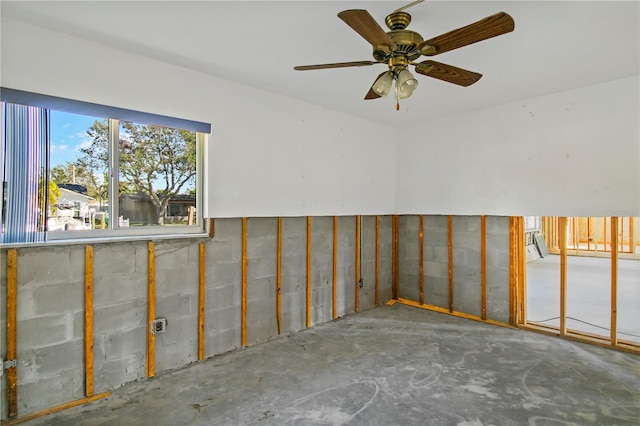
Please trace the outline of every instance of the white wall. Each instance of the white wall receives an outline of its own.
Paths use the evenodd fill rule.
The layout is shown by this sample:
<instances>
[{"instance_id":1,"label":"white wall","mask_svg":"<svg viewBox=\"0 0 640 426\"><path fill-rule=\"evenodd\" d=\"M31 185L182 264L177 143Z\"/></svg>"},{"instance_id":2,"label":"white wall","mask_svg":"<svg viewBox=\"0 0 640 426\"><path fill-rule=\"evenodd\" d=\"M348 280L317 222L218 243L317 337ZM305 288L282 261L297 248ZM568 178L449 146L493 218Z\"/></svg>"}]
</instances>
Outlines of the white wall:
<instances>
[{"instance_id":1,"label":"white wall","mask_svg":"<svg viewBox=\"0 0 640 426\"><path fill-rule=\"evenodd\" d=\"M6 87L213 123L208 155L209 174L208 215L215 217L380 214L594 215L640 215L639 76L495 107L414 126L400 134L387 127L193 71L3 18L0 84Z\"/></svg>"},{"instance_id":2,"label":"white wall","mask_svg":"<svg viewBox=\"0 0 640 426\"><path fill-rule=\"evenodd\" d=\"M640 90L640 76L629 78L499 106L449 118L425 123L407 130L398 145L397 164L397 211L401 214L419 213L427 214L548 215L585 216L640 216Z\"/></svg>"},{"instance_id":3,"label":"white wall","mask_svg":"<svg viewBox=\"0 0 640 426\"><path fill-rule=\"evenodd\" d=\"M395 209L395 132L389 128L298 101L175 66L8 19L2 17L1 86L10 88L212 123L212 134L208 148L209 190L207 195L208 215L213 217L378 214L392 213Z\"/></svg>"}]
</instances>

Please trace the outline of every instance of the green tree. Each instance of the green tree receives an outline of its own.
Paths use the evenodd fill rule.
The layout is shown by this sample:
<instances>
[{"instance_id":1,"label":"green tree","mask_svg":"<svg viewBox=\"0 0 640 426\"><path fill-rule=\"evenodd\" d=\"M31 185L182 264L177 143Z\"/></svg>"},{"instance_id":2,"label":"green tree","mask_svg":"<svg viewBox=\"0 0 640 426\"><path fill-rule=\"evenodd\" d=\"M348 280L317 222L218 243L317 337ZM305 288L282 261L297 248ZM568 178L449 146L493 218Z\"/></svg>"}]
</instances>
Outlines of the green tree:
<instances>
[{"instance_id":1,"label":"green tree","mask_svg":"<svg viewBox=\"0 0 640 426\"><path fill-rule=\"evenodd\" d=\"M195 181L196 171L196 138L194 132L151 125L140 125L129 122L121 122L119 149L120 194L131 192L147 196L154 205L156 214L156 223L162 226L170 199ZM101 171L105 173L108 168L108 125L106 121L95 121L87 131L87 135L93 143L86 148L81 149L82 155L76 162L96 174Z\"/></svg>"},{"instance_id":2,"label":"green tree","mask_svg":"<svg viewBox=\"0 0 640 426\"><path fill-rule=\"evenodd\" d=\"M55 182L50 180L47 187L45 178L40 178L38 188L39 186L37 204L38 204L41 216L42 223L45 223L46 217L46 212L47 202L50 209L51 209L51 213L54 215L57 209L56 205L59 198L61 194L61 192L58 186ZM45 195L46 191L46 202L43 198Z\"/></svg>"}]
</instances>

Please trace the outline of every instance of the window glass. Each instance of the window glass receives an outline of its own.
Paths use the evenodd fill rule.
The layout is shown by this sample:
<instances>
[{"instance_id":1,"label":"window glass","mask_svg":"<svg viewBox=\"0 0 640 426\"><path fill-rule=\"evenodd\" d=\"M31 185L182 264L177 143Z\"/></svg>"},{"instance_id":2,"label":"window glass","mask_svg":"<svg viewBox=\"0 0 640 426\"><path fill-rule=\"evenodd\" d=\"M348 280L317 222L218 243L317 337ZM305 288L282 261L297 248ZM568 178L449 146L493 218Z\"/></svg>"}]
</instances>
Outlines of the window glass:
<instances>
[{"instance_id":1,"label":"window glass","mask_svg":"<svg viewBox=\"0 0 640 426\"><path fill-rule=\"evenodd\" d=\"M50 171L49 175L50 195L48 221L48 231L58 231L107 229L109 204L108 147L108 120L103 118L68 113L56 111L50 111Z\"/></svg>"},{"instance_id":2,"label":"window glass","mask_svg":"<svg viewBox=\"0 0 640 426\"><path fill-rule=\"evenodd\" d=\"M119 136L119 227L197 225L196 206L196 132L151 125L143 125L125 121L120 123Z\"/></svg>"}]
</instances>

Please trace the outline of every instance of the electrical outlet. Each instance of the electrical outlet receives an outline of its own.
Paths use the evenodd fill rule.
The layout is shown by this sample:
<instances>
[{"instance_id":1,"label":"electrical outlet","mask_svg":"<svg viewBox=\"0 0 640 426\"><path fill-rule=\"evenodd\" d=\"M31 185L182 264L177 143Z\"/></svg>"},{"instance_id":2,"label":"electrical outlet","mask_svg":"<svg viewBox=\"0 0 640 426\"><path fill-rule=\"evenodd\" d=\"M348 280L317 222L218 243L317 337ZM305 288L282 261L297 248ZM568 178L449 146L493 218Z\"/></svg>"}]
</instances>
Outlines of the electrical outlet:
<instances>
[{"instance_id":1,"label":"electrical outlet","mask_svg":"<svg viewBox=\"0 0 640 426\"><path fill-rule=\"evenodd\" d=\"M160 317L152 321L152 334L156 334L163 333L166 331L167 323L167 319L163 317Z\"/></svg>"}]
</instances>

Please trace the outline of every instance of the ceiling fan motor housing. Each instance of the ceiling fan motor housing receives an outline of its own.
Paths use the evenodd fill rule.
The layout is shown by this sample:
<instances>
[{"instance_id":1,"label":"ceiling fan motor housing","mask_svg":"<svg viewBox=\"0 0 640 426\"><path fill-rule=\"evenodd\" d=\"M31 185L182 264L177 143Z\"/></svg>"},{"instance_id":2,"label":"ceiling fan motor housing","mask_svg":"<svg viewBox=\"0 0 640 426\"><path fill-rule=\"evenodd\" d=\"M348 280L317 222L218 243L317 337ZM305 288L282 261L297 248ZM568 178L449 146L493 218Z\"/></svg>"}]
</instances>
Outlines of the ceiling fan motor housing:
<instances>
[{"instance_id":1,"label":"ceiling fan motor housing","mask_svg":"<svg viewBox=\"0 0 640 426\"><path fill-rule=\"evenodd\" d=\"M404 29L400 30L392 30L387 33L397 46L393 52L390 51L389 46L385 45L378 46L374 49L373 56L376 61L387 61L392 56L406 56L409 61L413 61L419 58L422 54L418 47L423 41L422 36L416 32Z\"/></svg>"}]
</instances>

